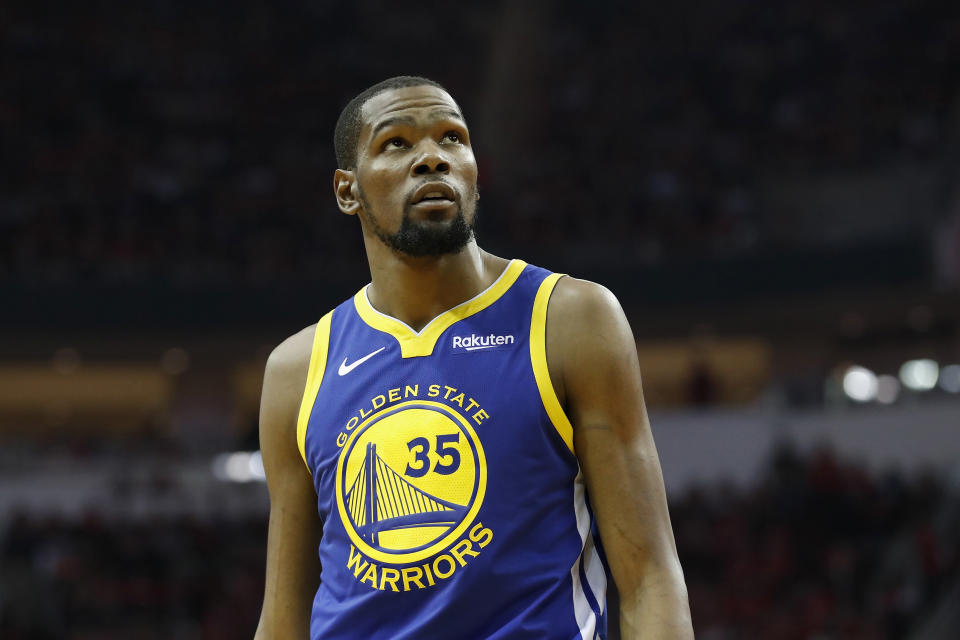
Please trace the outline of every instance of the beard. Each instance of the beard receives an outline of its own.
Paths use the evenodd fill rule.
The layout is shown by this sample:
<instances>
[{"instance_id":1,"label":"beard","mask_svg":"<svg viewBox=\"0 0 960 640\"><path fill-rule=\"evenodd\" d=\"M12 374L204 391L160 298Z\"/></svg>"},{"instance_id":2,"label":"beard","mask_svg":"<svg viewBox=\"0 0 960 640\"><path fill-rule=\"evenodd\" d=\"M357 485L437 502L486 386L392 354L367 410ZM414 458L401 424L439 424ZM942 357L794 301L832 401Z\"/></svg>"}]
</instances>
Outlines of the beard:
<instances>
[{"instance_id":1,"label":"beard","mask_svg":"<svg viewBox=\"0 0 960 640\"><path fill-rule=\"evenodd\" d=\"M361 190L358 195L364 210L364 221L380 240L395 251L413 257L436 257L460 252L474 237L474 229L477 217L477 206L475 197L471 199L473 207L471 223L467 223L461 199L457 197L456 206L457 214L453 220L445 224L438 222L414 220L410 214L410 204L405 205L400 227L395 233L389 233L378 224L377 218Z\"/></svg>"}]
</instances>

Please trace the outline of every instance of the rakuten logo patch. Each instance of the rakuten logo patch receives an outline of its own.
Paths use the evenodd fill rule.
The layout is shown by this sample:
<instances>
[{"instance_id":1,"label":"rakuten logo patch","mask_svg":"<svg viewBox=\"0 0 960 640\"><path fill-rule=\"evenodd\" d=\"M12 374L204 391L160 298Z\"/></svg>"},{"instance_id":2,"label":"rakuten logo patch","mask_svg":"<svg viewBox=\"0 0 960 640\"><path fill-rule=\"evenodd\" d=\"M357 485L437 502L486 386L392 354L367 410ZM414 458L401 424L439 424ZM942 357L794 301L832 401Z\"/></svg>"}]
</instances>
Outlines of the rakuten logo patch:
<instances>
[{"instance_id":1,"label":"rakuten logo patch","mask_svg":"<svg viewBox=\"0 0 960 640\"><path fill-rule=\"evenodd\" d=\"M452 349L463 349L466 351L472 351L490 349L511 345L516 341L514 335L496 335L492 334L484 336L479 336L475 334L467 336L454 336L452 339Z\"/></svg>"}]
</instances>

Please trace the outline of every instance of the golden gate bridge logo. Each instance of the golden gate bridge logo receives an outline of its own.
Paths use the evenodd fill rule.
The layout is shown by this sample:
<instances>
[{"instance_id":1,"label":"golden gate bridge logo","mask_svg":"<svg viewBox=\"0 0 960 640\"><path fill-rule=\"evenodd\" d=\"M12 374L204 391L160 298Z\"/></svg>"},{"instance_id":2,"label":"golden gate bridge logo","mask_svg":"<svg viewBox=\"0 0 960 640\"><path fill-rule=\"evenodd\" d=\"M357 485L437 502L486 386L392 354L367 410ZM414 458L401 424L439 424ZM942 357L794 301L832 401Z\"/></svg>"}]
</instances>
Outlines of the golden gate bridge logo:
<instances>
[{"instance_id":1,"label":"golden gate bridge logo","mask_svg":"<svg viewBox=\"0 0 960 640\"><path fill-rule=\"evenodd\" d=\"M381 531L433 525L452 527L462 519L467 510L466 506L452 503L432 495L418 488L393 469L378 455L376 443L367 443L364 463L351 484L346 496L347 508L356 531L362 539L374 546L379 546L378 536Z\"/></svg>"},{"instance_id":2,"label":"golden gate bridge logo","mask_svg":"<svg viewBox=\"0 0 960 640\"><path fill-rule=\"evenodd\" d=\"M372 415L354 428L341 450L336 473L336 498L340 519L354 547L373 561L395 564L422 561L445 550L463 536L479 512L486 490L486 461L480 441L468 419L449 406L425 399L399 403Z\"/></svg>"}]
</instances>

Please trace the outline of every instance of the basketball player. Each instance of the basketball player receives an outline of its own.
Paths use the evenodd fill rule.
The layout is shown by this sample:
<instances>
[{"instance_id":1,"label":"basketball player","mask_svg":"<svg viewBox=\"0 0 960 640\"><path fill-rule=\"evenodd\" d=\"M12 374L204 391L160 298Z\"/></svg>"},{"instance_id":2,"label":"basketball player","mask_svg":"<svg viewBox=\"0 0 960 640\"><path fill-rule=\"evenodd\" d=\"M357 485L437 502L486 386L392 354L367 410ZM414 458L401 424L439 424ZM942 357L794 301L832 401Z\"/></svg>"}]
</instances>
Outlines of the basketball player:
<instances>
[{"instance_id":1,"label":"basketball player","mask_svg":"<svg viewBox=\"0 0 960 640\"><path fill-rule=\"evenodd\" d=\"M621 631L626 638L693 638L687 596L671 529L659 463L644 406L634 338L617 300L603 287L488 254L477 246L472 230L477 208L477 168L466 123L456 101L434 81L399 76L369 88L347 105L337 122L334 191L341 212L359 218L373 281L318 322L280 344L268 360L263 388L260 436L271 501L265 595L257 640L405 638L603 638L606 633L606 579L611 574L619 591Z\"/></svg>"}]
</instances>

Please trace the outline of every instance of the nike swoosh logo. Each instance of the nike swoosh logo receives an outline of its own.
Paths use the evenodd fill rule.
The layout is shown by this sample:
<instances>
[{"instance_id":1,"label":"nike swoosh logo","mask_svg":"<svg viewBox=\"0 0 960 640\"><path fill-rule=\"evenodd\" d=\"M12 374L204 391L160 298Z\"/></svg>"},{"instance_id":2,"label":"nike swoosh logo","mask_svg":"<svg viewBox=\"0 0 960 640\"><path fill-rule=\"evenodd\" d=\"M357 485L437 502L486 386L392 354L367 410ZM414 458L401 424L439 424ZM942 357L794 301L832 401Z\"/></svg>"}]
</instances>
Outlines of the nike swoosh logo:
<instances>
[{"instance_id":1,"label":"nike swoosh logo","mask_svg":"<svg viewBox=\"0 0 960 640\"><path fill-rule=\"evenodd\" d=\"M339 376L345 376L356 368L385 349L387 347L382 347L348 365L347 364L347 358L345 357L338 370Z\"/></svg>"}]
</instances>

